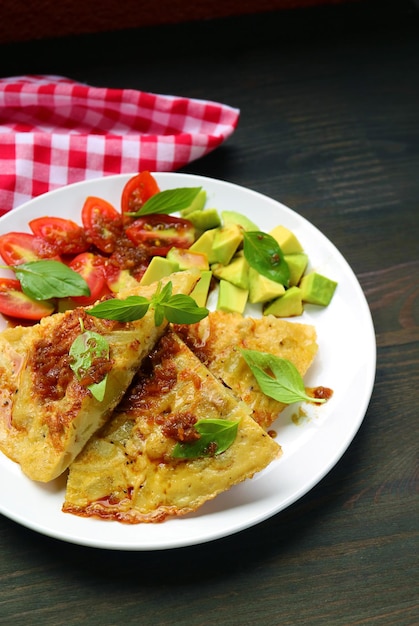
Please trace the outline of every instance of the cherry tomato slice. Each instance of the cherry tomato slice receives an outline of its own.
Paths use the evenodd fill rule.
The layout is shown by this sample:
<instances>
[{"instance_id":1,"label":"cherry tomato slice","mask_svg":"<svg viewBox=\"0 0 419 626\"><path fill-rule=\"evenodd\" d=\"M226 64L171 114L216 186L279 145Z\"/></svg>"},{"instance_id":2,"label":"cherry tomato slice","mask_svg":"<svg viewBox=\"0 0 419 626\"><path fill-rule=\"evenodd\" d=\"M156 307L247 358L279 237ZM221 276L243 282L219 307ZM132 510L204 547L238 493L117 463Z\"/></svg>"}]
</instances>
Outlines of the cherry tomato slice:
<instances>
[{"instance_id":1,"label":"cherry tomato slice","mask_svg":"<svg viewBox=\"0 0 419 626\"><path fill-rule=\"evenodd\" d=\"M171 247L175 247L184 249L190 247L194 241L195 237L195 230L193 225L189 220L169 215L161 214L152 214L142 218L138 218L129 226L125 230L127 237L136 244L145 246L147 251L150 256L159 255L165 256Z\"/></svg>"},{"instance_id":2,"label":"cherry tomato slice","mask_svg":"<svg viewBox=\"0 0 419 626\"><path fill-rule=\"evenodd\" d=\"M106 281L104 266L105 260L101 257L90 252L85 252L78 255L69 263L69 267L80 274L86 281L90 290L90 296L80 296L72 297L72 299L77 305L86 306L94 303L105 295L111 293Z\"/></svg>"},{"instance_id":3,"label":"cherry tomato slice","mask_svg":"<svg viewBox=\"0 0 419 626\"><path fill-rule=\"evenodd\" d=\"M122 219L120 213L108 202L103 199L89 195L82 208L82 221L87 237L88 241L92 242L100 251L108 254L112 253L115 248L116 243L122 232Z\"/></svg>"},{"instance_id":4,"label":"cherry tomato slice","mask_svg":"<svg viewBox=\"0 0 419 626\"><path fill-rule=\"evenodd\" d=\"M57 259L56 253L49 243L38 237L30 233L10 232L0 236L0 254L7 265L17 265L23 263L40 260L42 258L52 258Z\"/></svg>"},{"instance_id":5,"label":"cherry tomato slice","mask_svg":"<svg viewBox=\"0 0 419 626\"><path fill-rule=\"evenodd\" d=\"M30 221L29 225L33 233L47 242L55 249L57 254L77 254L86 251L89 245L85 234L83 228L71 220L58 217L39 217Z\"/></svg>"},{"instance_id":6,"label":"cherry tomato slice","mask_svg":"<svg viewBox=\"0 0 419 626\"><path fill-rule=\"evenodd\" d=\"M121 197L121 209L123 214L129 212L135 212L139 211L145 202L151 197L160 191L160 189L156 180L149 171L143 171L128 180L123 189Z\"/></svg>"},{"instance_id":7,"label":"cherry tomato slice","mask_svg":"<svg viewBox=\"0 0 419 626\"><path fill-rule=\"evenodd\" d=\"M53 313L55 308L53 303L49 300L43 301L38 301L31 298L22 292L21 286L19 280L0 277L0 313L15 318L37 321Z\"/></svg>"}]
</instances>

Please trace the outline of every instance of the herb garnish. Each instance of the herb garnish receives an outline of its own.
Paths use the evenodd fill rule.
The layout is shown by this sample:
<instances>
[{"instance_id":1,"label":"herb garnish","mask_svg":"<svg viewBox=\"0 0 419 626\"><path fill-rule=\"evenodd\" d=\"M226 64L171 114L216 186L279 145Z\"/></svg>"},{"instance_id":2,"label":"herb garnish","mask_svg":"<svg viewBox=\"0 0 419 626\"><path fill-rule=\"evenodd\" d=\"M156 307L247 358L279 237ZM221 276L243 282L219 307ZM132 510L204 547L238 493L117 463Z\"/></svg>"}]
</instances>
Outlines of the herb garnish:
<instances>
[{"instance_id":1,"label":"herb garnish","mask_svg":"<svg viewBox=\"0 0 419 626\"><path fill-rule=\"evenodd\" d=\"M75 296L90 296L90 290L86 282L82 276L63 263L52 259L47 259L43 260L33 261L14 266L0 266L13 271L21 284L22 290L26 295L36 300L44 300L53 298Z\"/></svg>"},{"instance_id":2,"label":"herb garnish","mask_svg":"<svg viewBox=\"0 0 419 626\"><path fill-rule=\"evenodd\" d=\"M319 403L325 402L327 400L310 397L306 394L303 379L294 364L288 360L276 356L268 353L261 352L254 350L242 349L241 352L255 377L263 393L268 396L284 404L290 404L301 401L307 401Z\"/></svg>"},{"instance_id":3,"label":"herb garnish","mask_svg":"<svg viewBox=\"0 0 419 626\"><path fill-rule=\"evenodd\" d=\"M156 293L149 299L142 296L130 296L125 299L110 299L102 302L92 307L88 312L92 316L124 322L134 321L143 318L150 308L154 309L154 318L156 326L160 326L166 318L168 322L180 324L190 324L198 322L207 316L209 312L207 308L198 306L194 299L190 296L182 294L178 294L172 295L172 283L168 282L162 289L160 282Z\"/></svg>"},{"instance_id":4,"label":"herb garnish","mask_svg":"<svg viewBox=\"0 0 419 626\"><path fill-rule=\"evenodd\" d=\"M182 188L178 188L161 191L155 194L148 199L137 212L128 212L125 214L134 217L140 217L152 214L168 214L183 210L189 206L200 192L203 187L186 187Z\"/></svg>"},{"instance_id":5,"label":"herb garnish","mask_svg":"<svg viewBox=\"0 0 419 626\"><path fill-rule=\"evenodd\" d=\"M97 359L109 359L109 345L106 339L101 335L93 331L88 331L84 330L84 325L80 318L80 323L82 334L77 336L70 348L69 354L72 359L69 365L79 381L82 380ZM101 401L103 400L105 393L107 378L106 373L102 380L96 383L93 383L87 386L96 400Z\"/></svg>"},{"instance_id":6,"label":"herb garnish","mask_svg":"<svg viewBox=\"0 0 419 626\"><path fill-rule=\"evenodd\" d=\"M220 419L203 419L196 422L194 426L197 431L200 435L200 438L192 442L178 442L171 455L176 458L191 459L206 456L215 456L220 454L229 448L235 440L238 429L238 422Z\"/></svg>"},{"instance_id":7,"label":"herb garnish","mask_svg":"<svg viewBox=\"0 0 419 626\"><path fill-rule=\"evenodd\" d=\"M243 231L243 249L245 257L250 266L266 277L287 287L289 283L290 274L288 265L285 260L282 250L276 240L269 234L259 231Z\"/></svg>"}]
</instances>

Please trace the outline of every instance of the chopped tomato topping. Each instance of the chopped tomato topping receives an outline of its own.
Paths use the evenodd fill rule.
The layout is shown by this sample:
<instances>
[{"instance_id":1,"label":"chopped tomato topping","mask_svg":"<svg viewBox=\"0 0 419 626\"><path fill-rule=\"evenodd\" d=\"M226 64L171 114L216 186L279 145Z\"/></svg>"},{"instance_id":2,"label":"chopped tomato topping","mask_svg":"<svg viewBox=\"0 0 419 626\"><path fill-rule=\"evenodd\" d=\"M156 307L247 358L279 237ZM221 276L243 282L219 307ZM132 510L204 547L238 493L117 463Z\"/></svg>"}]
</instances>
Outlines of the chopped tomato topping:
<instances>
[{"instance_id":1,"label":"chopped tomato topping","mask_svg":"<svg viewBox=\"0 0 419 626\"><path fill-rule=\"evenodd\" d=\"M89 245L85 234L83 228L71 220L57 217L41 217L30 220L29 225L34 234L48 242L53 249L55 249L56 253L64 255L81 253L87 250Z\"/></svg>"},{"instance_id":2,"label":"chopped tomato topping","mask_svg":"<svg viewBox=\"0 0 419 626\"><path fill-rule=\"evenodd\" d=\"M195 229L193 225L189 220L169 215L152 214L141 218L137 218L131 225L126 228L126 234L136 245L144 245L149 255L149 256L160 255L166 255L169 250L173 247L182 248L189 248L194 241L195 235Z\"/></svg>"},{"instance_id":3,"label":"chopped tomato topping","mask_svg":"<svg viewBox=\"0 0 419 626\"><path fill-rule=\"evenodd\" d=\"M123 230L122 218L118 212L109 202L97 197L90 196L86 200L82 209L82 221L88 241L92 243L102 252L109 254L114 251L118 238L121 237Z\"/></svg>"}]
</instances>

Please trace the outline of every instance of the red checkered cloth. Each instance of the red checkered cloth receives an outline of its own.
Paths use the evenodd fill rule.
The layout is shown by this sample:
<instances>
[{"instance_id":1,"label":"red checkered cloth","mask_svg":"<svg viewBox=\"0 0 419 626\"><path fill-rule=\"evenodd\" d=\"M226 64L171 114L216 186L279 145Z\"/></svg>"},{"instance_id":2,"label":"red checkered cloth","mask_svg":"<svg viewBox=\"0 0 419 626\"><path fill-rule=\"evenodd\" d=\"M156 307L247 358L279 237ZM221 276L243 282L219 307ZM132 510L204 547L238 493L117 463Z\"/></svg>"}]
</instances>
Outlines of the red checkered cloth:
<instances>
[{"instance_id":1,"label":"red checkered cloth","mask_svg":"<svg viewBox=\"0 0 419 626\"><path fill-rule=\"evenodd\" d=\"M0 215L32 198L53 189L76 182L117 173L136 173L143 170L156 171L173 171L199 158L216 148L234 132L239 118L239 110L217 102L150 93L128 89L97 88L59 76L34 75L0 79Z\"/></svg>"}]
</instances>

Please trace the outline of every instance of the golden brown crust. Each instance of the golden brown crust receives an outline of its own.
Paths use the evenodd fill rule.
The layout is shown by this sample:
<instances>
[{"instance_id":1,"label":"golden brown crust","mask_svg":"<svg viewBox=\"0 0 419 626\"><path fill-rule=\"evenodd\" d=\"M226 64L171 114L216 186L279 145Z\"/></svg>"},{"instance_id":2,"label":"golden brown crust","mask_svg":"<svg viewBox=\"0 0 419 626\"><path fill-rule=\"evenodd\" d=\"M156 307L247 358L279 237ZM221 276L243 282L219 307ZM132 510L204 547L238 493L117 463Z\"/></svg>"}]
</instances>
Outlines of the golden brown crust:
<instances>
[{"instance_id":1,"label":"golden brown crust","mask_svg":"<svg viewBox=\"0 0 419 626\"><path fill-rule=\"evenodd\" d=\"M194 511L207 501L266 467L280 452L280 447L252 419L245 404L236 400L232 395L193 354L174 332L169 331L160 341L155 351L150 355L113 418L98 434L93 437L70 467L64 511L87 517L91 516L130 523L159 522L170 516L178 516ZM174 459L172 453L176 442L193 440L193 426L198 420L211 418L233 420L239 423L237 436L233 444L222 454L191 459Z\"/></svg>"},{"instance_id":2,"label":"golden brown crust","mask_svg":"<svg viewBox=\"0 0 419 626\"><path fill-rule=\"evenodd\" d=\"M284 405L264 395L260 390L256 380L244 360L240 352L241 348L251 349L268 352L291 361L303 377L311 364L317 351L316 332L313 326L280 319L270 316L255 319L237 314L216 311L210 313L208 317L197 324L181 327L175 327L183 339L201 361L207 365L211 372L226 384L236 395L251 407L253 417L263 428L268 429L280 412L284 409Z\"/></svg>"},{"instance_id":3,"label":"golden brown crust","mask_svg":"<svg viewBox=\"0 0 419 626\"><path fill-rule=\"evenodd\" d=\"M80 451L93 433L104 424L124 394L141 362L164 331L166 323L156 328L154 322L154 314L151 309L141 320L124 324L95 319L87 316L82 308L44 318L38 325L28 328L17 327L0 333L0 371L2 375L1 394L4 406L0 413L0 450L9 457L20 464L24 473L34 480L49 481L62 473ZM80 327L80 319L105 337L109 344L111 368L108 373L105 396L102 401L96 400L86 386L77 380L69 365L68 350ZM189 293L200 275L194 272L180 272L171 276L174 293ZM118 295L124 297L136 294L150 297L156 289L156 284L148 287L136 287Z\"/></svg>"}]
</instances>

